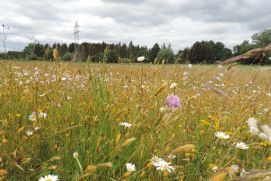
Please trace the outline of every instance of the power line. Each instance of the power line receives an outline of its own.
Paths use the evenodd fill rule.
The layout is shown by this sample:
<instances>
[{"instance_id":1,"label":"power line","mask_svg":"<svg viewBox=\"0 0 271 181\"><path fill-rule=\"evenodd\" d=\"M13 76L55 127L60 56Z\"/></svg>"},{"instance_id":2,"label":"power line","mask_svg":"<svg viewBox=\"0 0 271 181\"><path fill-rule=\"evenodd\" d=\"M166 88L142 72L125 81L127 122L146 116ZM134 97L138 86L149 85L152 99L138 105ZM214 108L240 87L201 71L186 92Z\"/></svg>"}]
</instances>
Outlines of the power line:
<instances>
[{"instance_id":1,"label":"power line","mask_svg":"<svg viewBox=\"0 0 271 181\"><path fill-rule=\"evenodd\" d=\"M7 55L6 48L6 42L8 33L9 27L6 27L3 23L2 26L1 40L3 44L4 52L4 57L6 60L6 53Z\"/></svg>"},{"instance_id":2,"label":"power line","mask_svg":"<svg viewBox=\"0 0 271 181\"><path fill-rule=\"evenodd\" d=\"M74 55L73 60L77 60L79 56L79 32L80 34L78 20L76 20L75 22L74 29L74 33L73 31L74 37L74 41L75 45L74 46L75 50L74 51Z\"/></svg>"}]
</instances>

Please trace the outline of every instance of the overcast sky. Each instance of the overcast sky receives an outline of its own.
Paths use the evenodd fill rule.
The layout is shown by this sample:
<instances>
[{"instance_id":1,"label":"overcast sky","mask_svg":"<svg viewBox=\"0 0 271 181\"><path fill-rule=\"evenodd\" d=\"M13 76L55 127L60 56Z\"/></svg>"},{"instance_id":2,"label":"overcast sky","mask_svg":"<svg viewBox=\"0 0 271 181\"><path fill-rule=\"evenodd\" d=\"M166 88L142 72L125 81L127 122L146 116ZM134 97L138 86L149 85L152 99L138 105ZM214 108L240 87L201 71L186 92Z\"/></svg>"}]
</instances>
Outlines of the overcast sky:
<instances>
[{"instance_id":1,"label":"overcast sky","mask_svg":"<svg viewBox=\"0 0 271 181\"><path fill-rule=\"evenodd\" d=\"M20 50L28 43L37 40L43 43L64 42L69 43L74 41L73 34L73 28L75 20L79 20L80 38L80 42L86 41L91 42L108 42L119 43L117 42L128 43L132 40L136 44L144 45L151 47L156 41L160 44L165 43L171 43L172 47L175 51L192 45L195 41L202 40L211 40L224 42L226 46L231 47L242 42L243 40L250 39L252 34L271 27L271 0L0 0L0 23L10 27L7 42L7 46L9 50ZM3 51L2 42L0 51Z\"/></svg>"}]
</instances>

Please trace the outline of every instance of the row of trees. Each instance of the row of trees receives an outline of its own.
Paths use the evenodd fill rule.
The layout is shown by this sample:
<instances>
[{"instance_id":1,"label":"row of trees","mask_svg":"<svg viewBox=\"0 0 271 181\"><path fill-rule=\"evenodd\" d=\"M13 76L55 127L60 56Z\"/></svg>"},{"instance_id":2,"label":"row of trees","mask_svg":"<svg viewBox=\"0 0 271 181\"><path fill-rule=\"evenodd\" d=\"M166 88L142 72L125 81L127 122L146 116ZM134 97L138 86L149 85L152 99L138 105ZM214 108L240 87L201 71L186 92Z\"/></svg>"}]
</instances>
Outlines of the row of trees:
<instances>
[{"instance_id":1,"label":"row of trees","mask_svg":"<svg viewBox=\"0 0 271 181\"><path fill-rule=\"evenodd\" d=\"M252 49L266 46L271 43L271 30L266 30L251 36L252 42L247 41L247 40L233 48L233 51L225 46L222 42L206 41L199 41L194 43L191 47L180 50L175 55L170 45L166 46L164 43L161 47L158 43L155 43L152 48L148 48L145 46L134 45L132 41L128 44L120 44L94 43L90 43L86 42L79 44L70 43L72 44L54 44L51 46L47 44L44 45L39 43L31 43L26 46L22 52L10 51L6 54L8 59L45 60L53 60L53 50L57 50L58 52L59 59L65 61L70 61L74 60L79 61L105 62L109 63L130 62L136 62L136 58L140 56L146 56L145 63L185 63L189 62L194 64L201 63L211 64L218 61L222 61L234 56L242 54ZM241 62L247 64L255 63L260 64L270 64L269 55L260 55ZM0 54L0 58L3 58L4 54Z\"/></svg>"}]
</instances>

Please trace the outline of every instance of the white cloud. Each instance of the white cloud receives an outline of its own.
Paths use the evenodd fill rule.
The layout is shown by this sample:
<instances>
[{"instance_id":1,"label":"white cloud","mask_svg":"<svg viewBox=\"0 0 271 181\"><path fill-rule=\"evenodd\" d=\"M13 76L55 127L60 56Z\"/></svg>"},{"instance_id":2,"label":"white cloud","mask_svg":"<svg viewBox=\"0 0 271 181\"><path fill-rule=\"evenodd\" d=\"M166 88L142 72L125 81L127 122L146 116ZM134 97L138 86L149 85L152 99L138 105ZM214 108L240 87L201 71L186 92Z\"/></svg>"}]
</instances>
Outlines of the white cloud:
<instances>
[{"instance_id":1,"label":"white cloud","mask_svg":"<svg viewBox=\"0 0 271 181\"><path fill-rule=\"evenodd\" d=\"M60 0L56 1L50 0L45 1L41 0L11 0L0 2L1 11L0 16L0 23L10 26L7 45L9 50L20 50L28 43L35 40L38 40L43 43L64 42L69 43L73 41L73 28L75 20L79 20L80 28L80 41L96 42L103 41L116 43L121 42L128 43L131 39L137 44L146 45L150 47L155 43L171 43L173 48L176 50L192 45L195 41L202 40L208 40L221 41L231 47L249 38L254 33L271 27L269 26L271 3L269 0L263 0L260 2L256 0L230 0L226 1L222 0L170 0L166 1L162 0L90 0Z\"/></svg>"}]
</instances>

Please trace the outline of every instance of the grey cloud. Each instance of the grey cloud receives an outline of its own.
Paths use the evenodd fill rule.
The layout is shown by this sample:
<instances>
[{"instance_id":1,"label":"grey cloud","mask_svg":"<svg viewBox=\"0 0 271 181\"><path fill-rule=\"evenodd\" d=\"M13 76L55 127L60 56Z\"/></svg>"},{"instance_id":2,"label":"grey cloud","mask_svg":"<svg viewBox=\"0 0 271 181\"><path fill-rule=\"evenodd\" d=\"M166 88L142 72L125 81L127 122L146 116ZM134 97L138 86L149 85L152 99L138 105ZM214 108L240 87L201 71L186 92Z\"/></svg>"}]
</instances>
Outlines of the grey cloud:
<instances>
[{"instance_id":1,"label":"grey cloud","mask_svg":"<svg viewBox=\"0 0 271 181\"><path fill-rule=\"evenodd\" d=\"M81 41L97 41L120 42L128 42L132 40L140 44L151 46L156 42L161 44L171 42L175 50L191 45L195 41L205 39L211 39L219 41L223 41L230 46L249 38L254 33L271 27L269 23L271 16L270 12L271 4L270 0L231 0L188 0L125 0L57 0L59 1L49 0L45 1L39 0L10 0L0 2L1 11L0 18L0 23L10 25L10 41L8 45L10 49L20 50L28 40L29 42L38 39L43 42L53 43L54 41L65 42L73 42L73 36L72 34L74 21L78 19L80 25L80 37Z\"/></svg>"}]
</instances>

